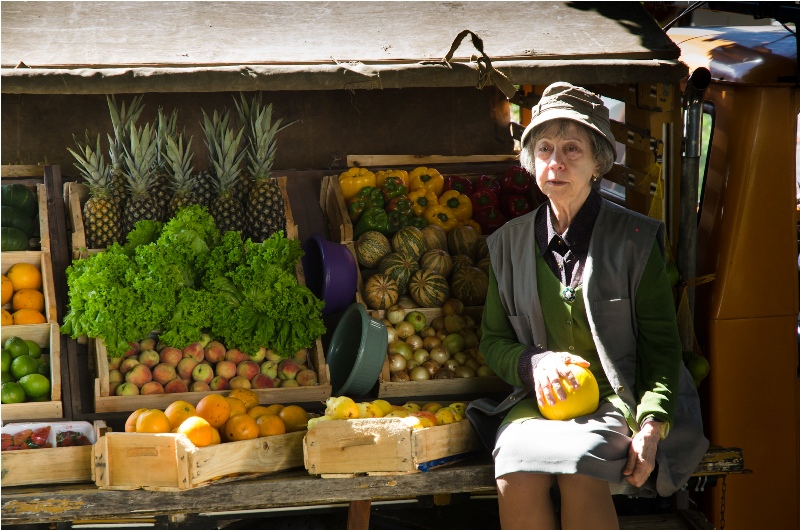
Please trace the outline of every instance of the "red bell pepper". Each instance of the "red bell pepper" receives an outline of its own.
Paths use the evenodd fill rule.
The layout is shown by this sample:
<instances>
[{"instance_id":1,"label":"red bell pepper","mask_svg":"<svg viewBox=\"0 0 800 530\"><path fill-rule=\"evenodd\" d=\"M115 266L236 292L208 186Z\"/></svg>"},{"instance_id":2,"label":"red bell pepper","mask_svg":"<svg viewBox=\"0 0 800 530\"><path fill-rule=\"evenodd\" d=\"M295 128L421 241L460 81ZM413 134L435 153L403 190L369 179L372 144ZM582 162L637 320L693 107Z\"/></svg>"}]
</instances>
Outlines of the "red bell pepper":
<instances>
[{"instance_id":1,"label":"red bell pepper","mask_svg":"<svg viewBox=\"0 0 800 530\"><path fill-rule=\"evenodd\" d=\"M501 211L510 219L518 217L532 211L532 208L528 199L523 195L512 194L508 195L503 195L501 201Z\"/></svg>"},{"instance_id":2,"label":"red bell pepper","mask_svg":"<svg viewBox=\"0 0 800 530\"><path fill-rule=\"evenodd\" d=\"M486 208L490 207L499 208L499 201L497 195L490 188L484 188L473 192L470 196L473 206L473 213Z\"/></svg>"},{"instance_id":3,"label":"red bell pepper","mask_svg":"<svg viewBox=\"0 0 800 530\"><path fill-rule=\"evenodd\" d=\"M474 219L481 227L481 231L482 235L488 235L492 233L505 223L507 219L501 211L493 205L488 207L484 208L475 213Z\"/></svg>"},{"instance_id":4,"label":"red bell pepper","mask_svg":"<svg viewBox=\"0 0 800 530\"><path fill-rule=\"evenodd\" d=\"M482 189L491 189L498 197L501 191L500 184L494 177L487 175L482 175L477 178L473 186L473 190L476 191Z\"/></svg>"},{"instance_id":5,"label":"red bell pepper","mask_svg":"<svg viewBox=\"0 0 800 530\"><path fill-rule=\"evenodd\" d=\"M443 193L450 190L455 190L464 195L469 196L473 190L473 186L471 181L465 177L459 176L448 176L445 177Z\"/></svg>"},{"instance_id":6,"label":"red bell pepper","mask_svg":"<svg viewBox=\"0 0 800 530\"><path fill-rule=\"evenodd\" d=\"M525 169L520 166L513 166L507 170L501 182L501 189L503 194L509 194L526 195L532 184L533 180L531 176Z\"/></svg>"}]
</instances>

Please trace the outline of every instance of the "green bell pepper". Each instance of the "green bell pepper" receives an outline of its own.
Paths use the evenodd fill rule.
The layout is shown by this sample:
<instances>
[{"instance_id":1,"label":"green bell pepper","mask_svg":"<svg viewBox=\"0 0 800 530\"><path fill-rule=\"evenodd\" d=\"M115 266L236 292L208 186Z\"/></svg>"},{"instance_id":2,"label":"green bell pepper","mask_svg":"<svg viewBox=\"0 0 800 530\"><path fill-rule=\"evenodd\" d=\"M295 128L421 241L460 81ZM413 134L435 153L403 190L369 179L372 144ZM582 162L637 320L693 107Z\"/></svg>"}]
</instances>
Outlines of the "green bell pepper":
<instances>
[{"instance_id":1,"label":"green bell pepper","mask_svg":"<svg viewBox=\"0 0 800 530\"><path fill-rule=\"evenodd\" d=\"M379 207L369 206L362 214L354 229L354 238L356 239L366 232L372 230L376 230L382 233L386 234L388 230L388 215L386 211Z\"/></svg>"},{"instance_id":2,"label":"green bell pepper","mask_svg":"<svg viewBox=\"0 0 800 530\"><path fill-rule=\"evenodd\" d=\"M348 199L348 214L352 222L357 222L365 210L370 207L374 207L383 208L384 204L383 194L379 188L370 186L366 186L359 191L356 196Z\"/></svg>"},{"instance_id":3,"label":"green bell pepper","mask_svg":"<svg viewBox=\"0 0 800 530\"><path fill-rule=\"evenodd\" d=\"M428 221L423 217L412 216L411 215L409 219L409 225L421 229L425 228L428 224Z\"/></svg>"},{"instance_id":4,"label":"green bell pepper","mask_svg":"<svg viewBox=\"0 0 800 530\"><path fill-rule=\"evenodd\" d=\"M392 198L386 206L386 211L390 213L394 211L398 211L409 217L413 214L412 203L408 196L403 195Z\"/></svg>"},{"instance_id":5,"label":"green bell pepper","mask_svg":"<svg viewBox=\"0 0 800 530\"><path fill-rule=\"evenodd\" d=\"M385 203L388 203L392 199L399 196L403 196L407 195L407 188L401 177L387 177L380 189L381 189Z\"/></svg>"},{"instance_id":6,"label":"green bell pepper","mask_svg":"<svg viewBox=\"0 0 800 530\"><path fill-rule=\"evenodd\" d=\"M397 210L390 212L387 214L388 230L384 235L393 235L402 228L408 226L410 221L409 216Z\"/></svg>"}]
</instances>

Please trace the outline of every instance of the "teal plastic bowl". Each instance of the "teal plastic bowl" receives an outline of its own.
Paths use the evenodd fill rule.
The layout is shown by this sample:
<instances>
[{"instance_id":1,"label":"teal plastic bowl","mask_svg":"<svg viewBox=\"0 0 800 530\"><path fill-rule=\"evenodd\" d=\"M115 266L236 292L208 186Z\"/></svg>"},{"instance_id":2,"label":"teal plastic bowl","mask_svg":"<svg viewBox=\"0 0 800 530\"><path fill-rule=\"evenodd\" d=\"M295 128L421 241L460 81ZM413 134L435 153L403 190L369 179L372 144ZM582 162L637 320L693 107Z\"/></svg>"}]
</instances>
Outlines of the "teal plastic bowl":
<instances>
[{"instance_id":1,"label":"teal plastic bowl","mask_svg":"<svg viewBox=\"0 0 800 530\"><path fill-rule=\"evenodd\" d=\"M364 306L354 302L344 312L335 329L329 345L327 360L330 371L333 396L350 395L360 396L367 393L375 384L380 374L386 354L388 342L388 334L386 326L378 320L368 315Z\"/></svg>"}]
</instances>

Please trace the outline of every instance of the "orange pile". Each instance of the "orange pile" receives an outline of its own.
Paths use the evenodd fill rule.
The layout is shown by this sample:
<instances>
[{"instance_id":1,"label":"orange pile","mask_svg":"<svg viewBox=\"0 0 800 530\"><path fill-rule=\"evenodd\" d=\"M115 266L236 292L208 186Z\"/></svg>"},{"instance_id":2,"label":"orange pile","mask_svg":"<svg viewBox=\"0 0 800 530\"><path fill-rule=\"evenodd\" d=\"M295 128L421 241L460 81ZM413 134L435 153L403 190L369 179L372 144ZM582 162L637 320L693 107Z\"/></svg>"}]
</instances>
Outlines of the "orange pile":
<instances>
[{"instance_id":1,"label":"orange pile","mask_svg":"<svg viewBox=\"0 0 800 530\"><path fill-rule=\"evenodd\" d=\"M10 267L6 274L2 276L2 305L11 304L11 312L6 309L2 309L2 325L42 324L47 322L45 314L45 300L42 291L42 274L37 266L27 263L16 263Z\"/></svg>"},{"instance_id":2,"label":"orange pile","mask_svg":"<svg viewBox=\"0 0 800 530\"><path fill-rule=\"evenodd\" d=\"M294 405L285 406L280 404L264 406L258 404L258 395L254 391L245 389L234 389L226 396L219 394L210 394L205 396L195 405L183 400L174 401L165 410L141 408L130 414L125 425L125 432L152 433L175 433L184 434L196 447L203 447L220 443L245 440L305 430L309 419L308 413L301 407Z\"/></svg>"}]
</instances>

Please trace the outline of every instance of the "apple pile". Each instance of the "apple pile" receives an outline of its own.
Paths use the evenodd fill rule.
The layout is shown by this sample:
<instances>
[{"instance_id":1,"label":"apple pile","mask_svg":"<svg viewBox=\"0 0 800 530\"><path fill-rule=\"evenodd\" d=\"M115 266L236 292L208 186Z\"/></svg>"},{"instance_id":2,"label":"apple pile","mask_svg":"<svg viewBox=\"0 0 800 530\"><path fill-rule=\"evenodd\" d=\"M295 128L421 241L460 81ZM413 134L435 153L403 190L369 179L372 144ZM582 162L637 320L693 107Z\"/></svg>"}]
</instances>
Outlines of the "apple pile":
<instances>
[{"instance_id":1,"label":"apple pile","mask_svg":"<svg viewBox=\"0 0 800 530\"><path fill-rule=\"evenodd\" d=\"M148 337L137 343L130 343L131 347L122 357L108 358L109 395L124 396L236 389L265 389L282 387L314 386L318 384L317 374L307 363L307 350L301 349L291 358L282 358L273 351L262 347L257 351L249 354L237 349L228 349L221 342L214 340L207 334L203 334L200 339L181 349L161 344L155 336Z\"/></svg>"},{"instance_id":2,"label":"apple pile","mask_svg":"<svg viewBox=\"0 0 800 530\"><path fill-rule=\"evenodd\" d=\"M351 398L346 396L330 397L326 402L325 415L308 420L308 430L312 429L317 423L324 421L362 419L389 417L399 417L413 429L418 429L448 424L465 420L466 403L456 402L445 406L436 402L430 402L423 405L413 402L407 402L402 405L393 405L385 400L380 399L369 402L356 402Z\"/></svg>"},{"instance_id":3,"label":"apple pile","mask_svg":"<svg viewBox=\"0 0 800 530\"><path fill-rule=\"evenodd\" d=\"M491 368L487 365L479 348L479 327L474 318L464 313L464 304L459 299L451 298L442 305L442 315L436 317L428 324L425 314L417 310L408 311L397 304L387 309L383 321L389 333L387 352L392 382L416 381L479 377L490 377L495 375Z\"/></svg>"}]
</instances>

